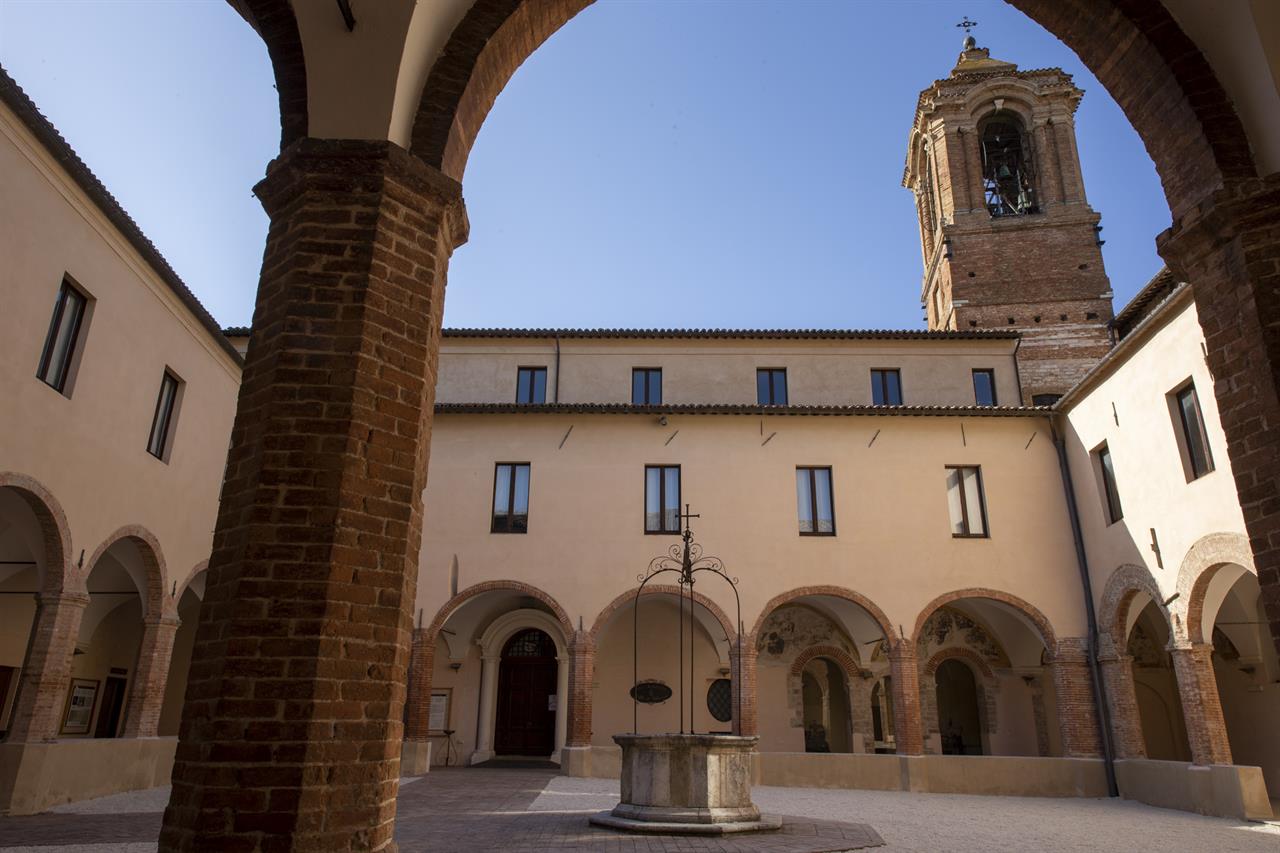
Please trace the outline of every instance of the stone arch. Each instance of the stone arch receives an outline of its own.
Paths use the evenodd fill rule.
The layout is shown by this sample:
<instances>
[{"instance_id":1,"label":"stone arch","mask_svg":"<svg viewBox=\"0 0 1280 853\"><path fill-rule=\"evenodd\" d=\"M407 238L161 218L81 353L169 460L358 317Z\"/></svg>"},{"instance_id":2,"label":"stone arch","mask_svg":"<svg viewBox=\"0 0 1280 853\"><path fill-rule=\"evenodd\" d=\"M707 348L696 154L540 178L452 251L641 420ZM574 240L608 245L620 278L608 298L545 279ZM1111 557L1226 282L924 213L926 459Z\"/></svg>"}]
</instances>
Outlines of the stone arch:
<instances>
[{"instance_id":1,"label":"stone arch","mask_svg":"<svg viewBox=\"0 0 1280 853\"><path fill-rule=\"evenodd\" d=\"M1174 639L1194 643L1210 642L1203 635L1203 609L1209 587L1222 569L1229 565L1238 565L1249 573L1257 575L1248 541L1243 534L1219 532L1204 535L1190 547L1179 568L1177 583L1178 600L1174 607L1186 620Z\"/></svg>"},{"instance_id":2,"label":"stone arch","mask_svg":"<svg viewBox=\"0 0 1280 853\"><path fill-rule=\"evenodd\" d=\"M0 488L8 488L14 491L32 511L40 526L44 546L45 566L42 594L57 594L71 587L76 589L76 579L70 567L71 553L71 537L65 514L52 492L35 479L16 472L0 471Z\"/></svg>"},{"instance_id":3,"label":"stone arch","mask_svg":"<svg viewBox=\"0 0 1280 853\"><path fill-rule=\"evenodd\" d=\"M1164 604L1164 596L1147 567L1125 563L1109 576L1103 591L1099 609L1099 629L1104 641L1110 641L1117 652L1123 652L1126 644L1126 627L1129 607L1134 597L1139 593L1147 594L1164 615L1172 627L1173 620Z\"/></svg>"},{"instance_id":4,"label":"stone arch","mask_svg":"<svg viewBox=\"0 0 1280 853\"><path fill-rule=\"evenodd\" d=\"M157 617L167 612L163 587L166 574L166 567L159 541L149 530L139 525L126 525L113 532L100 544L86 564L79 583L85 585L100 560L112 546L123 540L131 540L136 547L142 561L144 576L140 584L139 595L142 601L144 618Z\"/></svg>"},{"instance_id":5,"label":"stone arch","mask_svg":"<svg viewBox=\"0 0 1280 853\"><path fill-rule=\"evenodd\" d=\"M946 593L935 598L921 610L915 622L911 638L913 643L919 643L922 630L930 616L942 606L963 599L987 599L1005 604L1015 609L1035 627L1050 657L1056 653L1057 647L1056 634L1050 622L1039 609L1017 596L1001 591L985 588L969 588Z\"/></svg>"},{"instance_id":6,"label":"stone arch","mask_svg":"<svg viewBox=\"0 0 1280 853\"><path fill-rule=\"evenodd\" d=\"M478 641L484 655L492 657L500 656L507 641L518 632L528 628L536 628L547 634L555 644L558 657L567 659L570 636L563 633L564 627L556 618L544 611L527 608L507 612L492 621L485 630Z\"/></svg>"},{"instance_id":7,"label":"stone arch","mask_svg":"<svg viewBox=\"0 0 1280 853\"><path fill-rule=\"evenodd\" d=\"M533 598L547 606L552 612L564 637L573 637L573 627L565 610L552 596L540 589L524 582L509 580L497 580L479 583L462 590L441 607L426 630L425 636L428 643L434 643L440 630L455 611L467 601L485 593L495 591L514 591Z\"/></svg>"},{"instance_id":8,"label":"stone arch","mask_svg":"<svg viewBox=\"0 0 1280 853\"><path fill-rule=\"evenodd\" d=\"M860 678L862 671L858 660L847 652L835 646L827 645L815 645L807 648L800 653L791 664L790 675L794 677L799 677L805 665L815 658L828 658L839 665L848 679Z\"/></svg>"},{"instance_id":9,"label":"stone arch","mask_svg":"<svg viewBox=\"0 0 1280 853\"><path fill-rule=\"evenodd\" d=\"M768 601L755 621L749 635L753 644L766 620L772 612L784 605L800 598L812 596L823 596L843 599L859 606L877 623L886 639L892 642L894 635L892 626L882 609L867 597L848 588L831 585L816 585L796 588L780 594Z\"/></svg>"},{"instance_id":10,"label":"stone arch","mask_svg":"<svg viewBox=\"0 0 1280 853\"><path fill-rule=\"evenodd\" d=\"M978 654L969 648L961 647L944 647L936 652L925 664L923 668L924 674L931 677L936 675L939 666L946 660L959 660L975 670L986 681L990 684L995 684L995 676L988 663Z\"/></svg>"}]
</instances>

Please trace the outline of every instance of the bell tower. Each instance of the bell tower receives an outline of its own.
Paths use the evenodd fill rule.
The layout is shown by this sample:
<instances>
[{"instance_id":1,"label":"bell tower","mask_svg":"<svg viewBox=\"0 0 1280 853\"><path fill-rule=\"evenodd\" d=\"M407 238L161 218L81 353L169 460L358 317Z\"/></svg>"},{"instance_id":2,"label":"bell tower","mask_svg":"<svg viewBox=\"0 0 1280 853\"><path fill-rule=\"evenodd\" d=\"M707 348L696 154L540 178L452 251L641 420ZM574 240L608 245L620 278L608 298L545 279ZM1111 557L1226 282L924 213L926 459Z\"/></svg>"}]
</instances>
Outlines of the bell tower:
<instances>
[{"instance_id":1,"label":"bell tower","mask_svg":"<svg viewBox=\"0 0 1280 853\"><path fill-rule=\"evenodd\" d=\"M1083 93L1060 68L1020 71L1015 64L996 60L969 35L950 75L920 93L911 133L903 184L915 193L924 263L921 297L930 330L1007 329L1022 333L1018 361L1025 402L1050 403L1080 380L1110 349L1111 287L1102 262L1099 216L1087 203L1076 145L1073 116Z\"/></svg>"}]
</instances>

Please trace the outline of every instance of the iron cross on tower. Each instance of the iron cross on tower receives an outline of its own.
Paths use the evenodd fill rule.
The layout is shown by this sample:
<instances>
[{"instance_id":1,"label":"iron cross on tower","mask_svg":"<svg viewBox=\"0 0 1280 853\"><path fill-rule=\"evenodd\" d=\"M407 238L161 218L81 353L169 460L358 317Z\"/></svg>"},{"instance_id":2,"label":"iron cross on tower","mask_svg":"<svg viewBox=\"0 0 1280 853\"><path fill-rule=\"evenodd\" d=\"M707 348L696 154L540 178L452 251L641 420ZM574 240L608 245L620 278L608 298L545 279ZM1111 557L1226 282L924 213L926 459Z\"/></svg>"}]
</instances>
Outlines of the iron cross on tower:
<instances>
[{"instance_id":1,"label":"iron cross on tower","mask_svg":"<svg viewBox=\"0 0 1280 853\"><path fill-rule=\"evenodd\" d=\"M962 21L955 26L965 29L966 37L971 35L970 30L978 25L978 22L969 20L966 15Z\"/></svg>"}]
</instances>

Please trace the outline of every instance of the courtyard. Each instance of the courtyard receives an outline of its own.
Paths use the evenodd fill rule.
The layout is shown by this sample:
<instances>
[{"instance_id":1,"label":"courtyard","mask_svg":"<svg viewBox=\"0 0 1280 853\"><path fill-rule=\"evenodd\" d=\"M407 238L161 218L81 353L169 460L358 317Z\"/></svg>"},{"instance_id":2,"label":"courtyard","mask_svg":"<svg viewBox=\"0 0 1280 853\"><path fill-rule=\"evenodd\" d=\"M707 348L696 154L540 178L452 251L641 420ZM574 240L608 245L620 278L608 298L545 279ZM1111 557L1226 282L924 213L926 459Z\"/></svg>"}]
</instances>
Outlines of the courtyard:
<instances>
[{"instance_id":1,"label":"courtyard","mask_svg":"<svg viewBox=\"0 0 1280 853\"><path fill-rule=\"evenodd\" d=\"M756 787L753 798L764 812L784 816L784 828L779 834L719 839L660 836L626 836L588 827L585 817L617 803L617 781L558 777L552 769L445 769L401 783L396 835L401 851L507 851L599 850L608 851L843 851L882 842L884 851L978 851L1009 850L1062 851L1218 851L1222 853L1272 853L1280 847L1280 821L1254 822L1205 817L1119 800L1017 798L770 787ZM169 788L158 788L59 807L41 816L0 818L0 851L12 853L152 853Z\"/></svg>"}]
</instances>

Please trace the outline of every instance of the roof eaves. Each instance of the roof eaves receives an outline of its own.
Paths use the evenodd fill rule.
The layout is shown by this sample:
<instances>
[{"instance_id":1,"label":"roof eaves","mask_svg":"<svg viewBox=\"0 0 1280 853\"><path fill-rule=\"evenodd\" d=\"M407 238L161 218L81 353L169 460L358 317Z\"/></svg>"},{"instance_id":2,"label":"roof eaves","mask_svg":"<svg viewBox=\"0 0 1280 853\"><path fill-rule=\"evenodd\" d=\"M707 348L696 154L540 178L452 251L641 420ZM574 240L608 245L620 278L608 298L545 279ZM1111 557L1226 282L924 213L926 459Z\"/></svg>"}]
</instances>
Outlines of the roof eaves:
<instances>
[{"instance_id":1,"label":"roof eaves","mask_svg":"<svg viewBox=\"0 0 1280 853\"><path fill-rule=\"evenodd\" d=\"M697 415L878 416L944 417L953 416L976 417L1025 417L1048 416L1052 407L1040 406L936 406L810 405L767 406L748 404L701 404L637 405L617 403L594 404L436 403L436 414L520 414L525 415L548 414L655 415Z\"/></svg>"}]
</instances>

